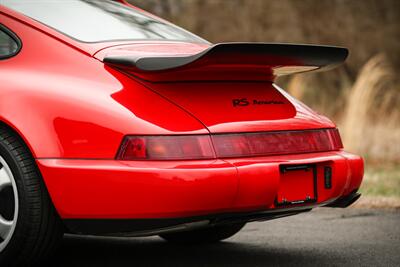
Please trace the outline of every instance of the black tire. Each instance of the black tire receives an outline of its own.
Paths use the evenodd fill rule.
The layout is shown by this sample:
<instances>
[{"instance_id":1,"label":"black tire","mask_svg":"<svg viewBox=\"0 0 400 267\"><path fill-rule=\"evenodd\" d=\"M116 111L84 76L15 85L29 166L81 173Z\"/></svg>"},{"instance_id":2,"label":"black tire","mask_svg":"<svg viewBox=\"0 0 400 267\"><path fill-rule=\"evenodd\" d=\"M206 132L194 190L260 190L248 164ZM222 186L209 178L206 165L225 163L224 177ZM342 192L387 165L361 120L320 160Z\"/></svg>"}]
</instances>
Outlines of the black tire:
<instances>
[{"instance_id":1,"label":"black tire","mask_svg":"<svg viewBox=\"0 0 400 267\"><path fill-rule=\"evenodd\" d=\"M170 233L161 235L159 236L169 242L175 243L188 244L205 244L216 243L229 238L233 236L239 232L245 225L245 222L240 224L234 224L228 225L214 226L209 228L199 229L191 231L187 231L174 233Z\"/></svg>"},{"instance_id":2,"label":"black tire","mask_svg":"<svg viewBox=\"0 0 400 267\"><path fill-rule=\"evenodd\" d=\"M39 170L31 153L20 137L8 129L0 126L0 156L7 164L12 174L18 193L18 213L14 231L11 236L11 238L0 253L0 266L30 266L38 264L50 254L62 237L63 233L63 226L52 204Z\"/></svg>"}]
</instances>

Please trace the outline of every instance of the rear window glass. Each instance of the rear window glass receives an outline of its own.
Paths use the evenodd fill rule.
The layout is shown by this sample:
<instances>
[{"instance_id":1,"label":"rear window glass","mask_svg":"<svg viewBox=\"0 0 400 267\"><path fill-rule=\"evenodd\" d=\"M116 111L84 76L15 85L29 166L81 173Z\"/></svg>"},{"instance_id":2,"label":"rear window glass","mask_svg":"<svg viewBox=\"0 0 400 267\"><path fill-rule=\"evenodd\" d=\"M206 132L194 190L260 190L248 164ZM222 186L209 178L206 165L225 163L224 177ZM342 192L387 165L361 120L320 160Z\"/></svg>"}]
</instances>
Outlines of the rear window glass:
<instances>
[{"instance_id":1,"label":"rear window glass","mask_svg":"<svg viewBox=\"0 0 400 267\"><path fill-rule=\"evenodd\" d=\"M16 54L18 50L19 49L18 44L15 40L0 27L0 59L8 58Z\"/></svg>"},{"instance_id":2,"label":"rear window glass","mask_svg":"<svg viewBox=\"0 0 400 267\"><path fill-rule=\"evenodd\" d=\"M207 42L202 39L176 26L164 21L149 16L142 12L125 6L119 3L108 0L1 0L0 3L5 6L21 13L73 38L83 42L97 42L127 40L171 40L193 42Z\"/></svg>"}]
</instances>

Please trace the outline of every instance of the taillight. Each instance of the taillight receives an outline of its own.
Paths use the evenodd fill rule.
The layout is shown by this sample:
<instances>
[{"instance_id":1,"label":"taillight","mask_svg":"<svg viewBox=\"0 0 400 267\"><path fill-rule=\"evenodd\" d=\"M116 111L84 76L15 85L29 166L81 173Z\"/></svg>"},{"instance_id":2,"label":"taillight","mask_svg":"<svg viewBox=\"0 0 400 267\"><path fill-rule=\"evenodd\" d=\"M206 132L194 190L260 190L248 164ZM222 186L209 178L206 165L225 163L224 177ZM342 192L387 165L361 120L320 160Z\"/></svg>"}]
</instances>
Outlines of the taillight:
<instances>
[{"instance_id":1,"label":"taillight","mask_svg":"<svg viewBox=\"0 0 400 267\"><path fill-rule=\"evenodd\" d=\"M339 150L343 148L342 142L339 133L337 129L324 129L320 130L291 131L273 132L251 133L229 134L199 135L175 136L129 136L125 138L117 156L117 160L188 160L243 157L309 153L332 151Z\"/></svg>"},{"instance_id":2,"label":"taillight","mask_svg":"<svg viewBox=\"0 0 400 267\"><path fill-rule=\"evenodd\" d=\"M234 134L228 135L224 134L220 135L213 135L212 138L217 157L222 158L244 157L259 156L294 154L320 152L339 150L343 147L341 141L339 133L337 129L324 129L322 130L294 131L271 132L240 134Z\"/></svg>"},{"instance_id":3,"label":"taillight","mask_svg":"<svg viewBox=\"0 0 400 267\"><path fill-rule=\"evenodd\" d=\"M117 159L122 160L181 160L204 159L211 159L215 158L210 138L208 135L194 135L190 136L138 136L126 137L118 154Z\"/></svg>"}]
</instances>

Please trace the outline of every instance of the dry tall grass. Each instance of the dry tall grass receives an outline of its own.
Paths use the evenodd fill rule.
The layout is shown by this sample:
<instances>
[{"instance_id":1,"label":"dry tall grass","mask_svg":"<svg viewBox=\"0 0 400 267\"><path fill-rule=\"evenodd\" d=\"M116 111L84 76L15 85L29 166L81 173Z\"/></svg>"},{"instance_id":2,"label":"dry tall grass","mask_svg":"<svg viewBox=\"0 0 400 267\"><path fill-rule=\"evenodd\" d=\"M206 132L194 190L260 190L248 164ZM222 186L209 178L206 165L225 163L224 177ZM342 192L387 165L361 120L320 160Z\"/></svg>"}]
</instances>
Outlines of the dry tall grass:
<instances>
[{"instance_id":1,"label":"dry tall grass","mask_svg":"<svg viewBox=\"0 0 400 267\"><path fill-rule=\"evenodd\" d=\"M316 86L307 75L299 75L292 78L289 82L287 88L291 94L317 109L320 113L333 115L339 126L346 149L361 154L370 162L385 162L400 163L400 90L399 81L394 70L384 55L377 55L368 61L361 70L355 82L348 88L344 82L345 88L336 88L339 93L334 99L324 92L324 88L319 88L318 95L319 99L307 97L310 89L312 96L316 94L313 88Z\"/></svg>"},{"instance_id":2,"label":"dry tall grass","mask_svg":"<svg viewBox=\"0 0 400 267\"><path fill-rule=\"evenodd\" d=\"M350 149L361 153L372 160L381 160L390 159L400 162L400 116L398 96L400 88L396 87L393 82L395 78L395 73L387 63L386 59L383 55L379 55L372 58L363 68L349 95L345 115L340 123L345 144Z\"/></svg>"}]
</instances>

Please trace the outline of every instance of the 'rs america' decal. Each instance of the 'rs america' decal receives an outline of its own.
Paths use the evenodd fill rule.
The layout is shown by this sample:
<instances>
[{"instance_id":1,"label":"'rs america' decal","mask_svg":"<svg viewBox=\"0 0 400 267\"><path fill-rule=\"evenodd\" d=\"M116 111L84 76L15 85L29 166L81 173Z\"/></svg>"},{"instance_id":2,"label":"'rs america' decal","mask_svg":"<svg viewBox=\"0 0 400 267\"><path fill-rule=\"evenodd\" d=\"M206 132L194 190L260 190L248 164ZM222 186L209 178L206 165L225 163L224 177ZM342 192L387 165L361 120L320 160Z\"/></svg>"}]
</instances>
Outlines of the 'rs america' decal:
<instances>
[{"instance_id":1,"label":"'rs america' decal","mask_svg":"<svg viewBox=\"0 0 400 267\"><path fill-rule=\"evenodd\" d=\"M243 99L233 99L232 102L234 107L245 107L251 105L281 105L286 104L282 101L270 100L256 100L250 101L246 98L241 98Z\"/></svg>"}]
</instances>

